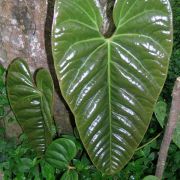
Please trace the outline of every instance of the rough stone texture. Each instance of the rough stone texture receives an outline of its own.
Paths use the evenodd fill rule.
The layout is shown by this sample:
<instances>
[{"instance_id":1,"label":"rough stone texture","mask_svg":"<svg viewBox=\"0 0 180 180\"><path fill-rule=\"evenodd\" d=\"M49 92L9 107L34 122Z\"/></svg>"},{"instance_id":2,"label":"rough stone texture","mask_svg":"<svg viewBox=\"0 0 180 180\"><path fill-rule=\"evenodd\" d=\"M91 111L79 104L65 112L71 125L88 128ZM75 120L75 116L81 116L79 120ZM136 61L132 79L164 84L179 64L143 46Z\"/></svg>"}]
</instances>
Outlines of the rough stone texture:
<instances>
[{"instance_id":1,"label":"rough stone texture","mask_svg":"<svg viewBox=\"0 0 180 180\"><path fill-rule=\"evenodd\" d=\"M16 57L22 57L26 58L30 67L31 71L33 71L38 67L47 67L47 63L45 50L44 45L44 24L46 16L46 1L39 1L31 0L33 1L19 0L1 0L0 3L0 31L1 51L0 58L0 62L7 67L11 60Z\"/></svg>"},{"instance_id":2,"label":"rough stone texture","mask_svg":"<svg viewBox=\"0 0 180 180\"><path fill-rule=\"evenodd\" d=\"M55 103L54 107L55 111L55 118L59 133L60 132L72 132L72 128L69 119L69 113L67 109L62 101L54 72L52 65L52 60L50 42L50 35L51 23L53 8L53 1L51 0L49 2L48 13L51 13L47 15L47 10L48 2L45 0L0 0L0 63L7 67L14 58L18 57L22 57L26 59L31 71L34 72L38 68L42 67L46 68L50 68L51 73L54 79L55 84L57 92L55 95ZM10 126L10 129L19 129L15 127L13 127ZM47 25L45 30L45 24ZM46 55L46 51L48 52Z\"/></svg>"},{"instance_id":3,"label":"rough stone texture","mask_svg":"<svg viewBox=\"0 0 180 180\"><path fill-rule=\"evenodd\" d=\"M7 67L14 58L18 57L22 57L26 59L31 71L34 72L37 68L44 67L49 69L54 80L56 92L55 96L55 100L54 111L57 128L59 132L72 132L72 126L71 126L74 122L73 117L70 112L62 98L61 95L54 70L51 49L51 41L50 37L51 31L51 27L53 16L53 12L54 0L0 0L0 63ZM109 37L114 31L114 25L112 19L112 11L113 5L115 0L99 0L100 9L104 17L104 21L102 26L100 30L104 36ZM18 129L18 128L10 126L10 129ZM72 121L70 124L70 120Z\"/></svg>"}]
</instances>

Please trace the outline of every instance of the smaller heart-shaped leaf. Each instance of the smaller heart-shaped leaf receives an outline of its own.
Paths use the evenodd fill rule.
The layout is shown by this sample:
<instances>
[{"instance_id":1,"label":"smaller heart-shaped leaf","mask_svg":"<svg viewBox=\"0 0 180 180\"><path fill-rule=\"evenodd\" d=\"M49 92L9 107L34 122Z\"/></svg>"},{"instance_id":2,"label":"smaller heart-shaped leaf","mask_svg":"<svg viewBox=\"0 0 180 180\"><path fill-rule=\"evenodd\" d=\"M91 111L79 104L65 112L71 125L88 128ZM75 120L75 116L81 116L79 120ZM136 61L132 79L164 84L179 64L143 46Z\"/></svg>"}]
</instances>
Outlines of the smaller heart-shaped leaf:
<instances>
[{"instance_id":1,"label":"smaller heart-shaped leaf","mask_svg":"<svg viewBox=\"0 0 180 180\"><path fill-rule=\"evenodd\" d=\"M77 153L77 149L75 144L72 140L63 138L61 138L52 142L49 146L45 154L45 158L49 164L50 164L54 167L60 169L68 169L69 165L70 165L70 161L75 157Z\"/></svg>"},{"instance_id":2,"label":"smaller heart-shaped leaf","mask_svg":"<svg viewBox=\"0 0 180 180\"><path fill-rule=\"evenodd\" d=\"M43 155L48 145L52 140L52 129L53 123L52 112L54 88L53 83L51 76L47 70L41 69L37 72L36 77L36 85L34 82L31 74L27 64L23 59L17 58L10 65L8 69L7 78L7 89L9 101L12 109L18 121L24 132L28 137L31 147L37 152L38 156Z\"/></svg>"}]
</instances>

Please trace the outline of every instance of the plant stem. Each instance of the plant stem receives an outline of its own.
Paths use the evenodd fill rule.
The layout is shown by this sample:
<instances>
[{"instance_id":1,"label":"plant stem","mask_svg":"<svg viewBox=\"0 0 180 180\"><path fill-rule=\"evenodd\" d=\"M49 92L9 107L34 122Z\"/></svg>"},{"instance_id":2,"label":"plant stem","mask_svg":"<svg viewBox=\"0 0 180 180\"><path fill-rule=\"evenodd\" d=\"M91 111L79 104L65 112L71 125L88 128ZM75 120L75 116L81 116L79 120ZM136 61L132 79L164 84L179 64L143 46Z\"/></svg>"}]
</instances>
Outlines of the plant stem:
<instances>
[{"instance_id":1,"label":"plant stem","mask_svg":"<svg viewBox=\"0 0 180 180\"><path fill-rule=\"evenodd\" d=\"M154 141L155 140L161 135L161 131L160 133L148 142L136 149L136 151L137 151L143 148Z\"/></svg>"},{"instance_id":2,"label":"plant stem","mask_svg":"<svg viewBox=\"0 0 180 180\"><path fill-rule=\"evenodd\" d=\"M180 114L180 77L178 77L175 83L173 90L172 97L172 101L169 118L168 121L164 135L160 149L159 154L158 162L157 163L156 171L155 175L161 180L163 175L165 164L167 157L167 155L170 143L172 139L174 129L175 129L178 118Z\"/></svg>"},{"instance_id":3,"label":"plant stem","mask_svg":"<svg viewBox=\"0 0 180 180\"><path fill-rule=\"evenodd\" d=\"M68 166L68 170L72 170L77 169L73 166Z\"/></svg>"}]
</instances>

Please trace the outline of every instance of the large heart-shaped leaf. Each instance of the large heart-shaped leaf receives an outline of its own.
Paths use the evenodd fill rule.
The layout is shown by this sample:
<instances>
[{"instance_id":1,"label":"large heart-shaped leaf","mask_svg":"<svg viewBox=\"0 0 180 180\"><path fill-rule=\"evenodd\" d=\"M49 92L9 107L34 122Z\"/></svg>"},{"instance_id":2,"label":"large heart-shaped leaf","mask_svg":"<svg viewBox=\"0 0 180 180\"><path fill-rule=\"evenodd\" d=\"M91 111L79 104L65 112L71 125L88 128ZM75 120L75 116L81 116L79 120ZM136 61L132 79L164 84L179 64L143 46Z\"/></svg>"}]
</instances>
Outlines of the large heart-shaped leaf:
<instances>
[{"instance_id":1,"label":"large heart-shaped leaf","mask_svg":"<svg viewBox=\"0 0 180 180\"><path fill-rule=\"evenodd\" d=\"M54 62L62 93L74 115L81 139L91 159L98 169L107 174L112 174L120 170L129 161L144 135L152 115L154 105L157 100L166 78L169 60L172 48L172 15L170 5L168 0L116 0L113 12L113 17L116 29L113 35L109 38L104 38L100 32L102 21L102 14L99 9L99 0L56 0L53 26L52 43Z\"/></svg>"},{"instance_id":2,"label":"large heart-shaped leaf","mask_svg":"<svg viewBox=\"0 0 180 180\"><path fill-rule=\"evenodd\" d=\"M76 156L77 152L76 146L74 142L72 140L64 138L60 138L52 142L49 146L46 152L45 157L45 158L49 164L50 164L54 167L60 169L68 169L68 168L70 165L70 161Z\"/></svg>"},{"instance_id":3,"label":"large heart-shaped leaf","mask_svg":"<svg viewBox=\"0 0 180 180\"><path fill-rule=\"evenodd\" d=\"M54 90L53 83L52 79L48 71L44 69L39 70L36 75L36 80L37 88L35 85L28 67L25 61L21 59L17 59L8 67L7 82L7 88L9 101L12 108L17 119L23 130L27 135L29 139L29 142L39 155L43 154L47 146L51 142L52 136L52 126L53 122L52 117L52 112L53 94Z\"/></svg>"},{"instance_id":4,"label":"large heart-shaped leaf","mask_svg":"<svg viewBox=\"0 0 180 180\"><path fill-rule=\"evenodd\" d=\"M49 132L51 132L52 136L53 130L54 132L52 125L53 127L53 119L52 121L53 113L53 104L54 100L53 98L54 90L54 86L53 81L50 74L49 73L46 69L41 69L37 72L36 77L36 83L38 90L42 93L41 100L41 109L46 126L47 127Z\"/></svg>"}]
</instances>

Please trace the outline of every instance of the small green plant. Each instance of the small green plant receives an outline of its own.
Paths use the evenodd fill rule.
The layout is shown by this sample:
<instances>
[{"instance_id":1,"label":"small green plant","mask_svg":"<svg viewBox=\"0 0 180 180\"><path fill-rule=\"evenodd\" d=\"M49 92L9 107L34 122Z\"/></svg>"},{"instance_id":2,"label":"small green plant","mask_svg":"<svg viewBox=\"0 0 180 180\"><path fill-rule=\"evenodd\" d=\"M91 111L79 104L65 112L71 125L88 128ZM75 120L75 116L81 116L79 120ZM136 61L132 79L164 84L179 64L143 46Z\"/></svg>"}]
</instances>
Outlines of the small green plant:
<instances>
[{"instance_id":1,"label":"small green plant","mask_svg":"<svg viewBox=\"0 0 180 180\"><path fill-rule=\"evenodd\" d=\"M13 139L5 139L1 142L3 142L3 146L0 147L3 149L3 160L1 160L0 169L0 171L4 173L3 174L4 180L23 180L29 179L27 180L35 179L39 180L44 178L47 179L47 177L53 176L55 180L53 171L49 171L53 168L49 168L48 172L46 171L47 167L45 166L50 166L50 165L46 163L42 164L43 162L44 161L39 162L38 158L29 146L27 142L28 142L28 139L24 136L26 135L21 135L20 140L20 144L18 145L15 138ZM44 171L45 172L47 173L45 175ZM53 178L50 179L53 180Z\"/></svg>"}]
</instances>

